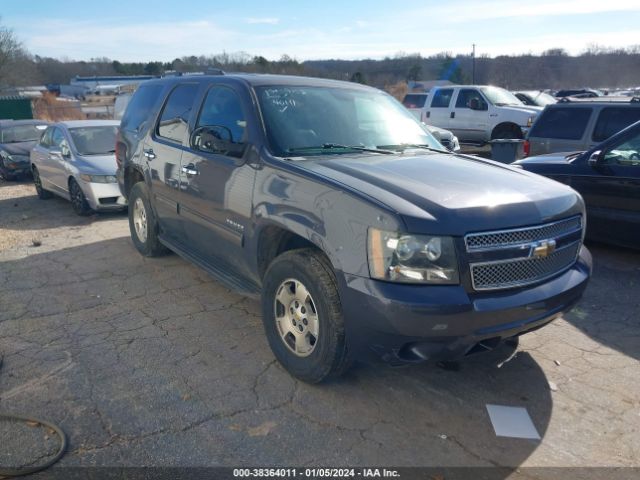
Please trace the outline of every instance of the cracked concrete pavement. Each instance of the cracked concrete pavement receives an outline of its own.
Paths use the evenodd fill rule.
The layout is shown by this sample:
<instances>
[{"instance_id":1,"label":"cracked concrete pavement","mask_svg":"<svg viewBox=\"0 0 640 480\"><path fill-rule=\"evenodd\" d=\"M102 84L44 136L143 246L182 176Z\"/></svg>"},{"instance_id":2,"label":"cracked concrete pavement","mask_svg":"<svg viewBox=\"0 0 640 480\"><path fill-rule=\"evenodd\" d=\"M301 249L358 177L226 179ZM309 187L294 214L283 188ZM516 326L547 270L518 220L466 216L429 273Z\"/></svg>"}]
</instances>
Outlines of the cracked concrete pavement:
<instances>
[{"instance_id":1,"label":"cracked concrete pavement","mask_svg":"<svg viewBox=\"0 0 640 480\"><path fill-rule=\"evenodd\" d=\"M427 364L396 369L378 364L357 364L345 378L314 387L292 379L275 361L263 333L258 303L233 293L176 255L155 259L142 258L132 246L124 213L77 217L62 199L38 200L30 183L0 183L0 354L5 357L0 373L0 411L33 415L59 424L70 438L69 450L57 466L195 466L278 465L511 466L640 466L640 322L640 254L594 244L595 273L585 297L574 311L545 328L522 337L516 356L500 368L496 365L513 353L506 348L465 361L458 372ZM0 465L45 455L53 449L45 433L19 432L23 426L0 422ZM543 440L536 441L496 437L485 409L486 403L526 407Z\"/></svg>"}]
</instances>

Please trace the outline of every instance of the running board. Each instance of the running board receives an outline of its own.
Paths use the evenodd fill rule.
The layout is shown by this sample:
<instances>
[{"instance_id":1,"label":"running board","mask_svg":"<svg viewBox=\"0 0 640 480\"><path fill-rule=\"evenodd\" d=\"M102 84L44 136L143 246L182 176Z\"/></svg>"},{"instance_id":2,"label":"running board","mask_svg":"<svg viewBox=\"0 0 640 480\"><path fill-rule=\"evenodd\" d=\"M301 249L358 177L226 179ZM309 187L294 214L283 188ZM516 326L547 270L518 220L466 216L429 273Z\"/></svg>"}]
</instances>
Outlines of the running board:
<instances>
[{"instance_id":1,"label":"running board","mask_svg":"<svg viewBox=\"0 0 640 480\"><path fill-rule=\"evenodd\" d=\"M208 274L228 288L239 294L256 299L260 297L261 291L260 287L254 282L244 276L238 274L230 267L221 262L214 264L206 262L198 255L188 252L176 243L169 241L161 235L159 237L160 242L186 260L205 270Z\"/></svg>"}]
</instances>

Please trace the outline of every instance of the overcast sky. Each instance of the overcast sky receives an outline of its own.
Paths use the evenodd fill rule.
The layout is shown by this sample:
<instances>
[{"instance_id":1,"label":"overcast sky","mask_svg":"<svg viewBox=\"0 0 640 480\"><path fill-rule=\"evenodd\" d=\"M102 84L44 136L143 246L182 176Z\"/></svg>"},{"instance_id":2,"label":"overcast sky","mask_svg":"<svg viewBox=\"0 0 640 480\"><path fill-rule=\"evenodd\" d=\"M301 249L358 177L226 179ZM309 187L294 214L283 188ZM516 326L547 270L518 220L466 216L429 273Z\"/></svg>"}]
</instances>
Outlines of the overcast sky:
<instances>
[{"instance_id":1,"label":"overcast sky","mask_svg":"<svg viewBox=\"0 0 640 480\"><path fill-rule=\"evenodd\" d=\"M470 53L472 43L477 43L477 54L539 53L551 47L563 47L573 54L579 53L591 44L618 47L640 44L640 0L603 0L535 1L495 0L383 1L379 0L263 1L254 0L218 1L205 0L164 2L159 0L50 1L3 0L0 7L1 23L12 29L31 53L46 56L84 60L94 57L106 57L123 61L170 61L180 56L242 51L276 60L285 53L300 60L335 58L379 58L401 52L429 55L437 52Z\"/></svg>"}]
</instances>

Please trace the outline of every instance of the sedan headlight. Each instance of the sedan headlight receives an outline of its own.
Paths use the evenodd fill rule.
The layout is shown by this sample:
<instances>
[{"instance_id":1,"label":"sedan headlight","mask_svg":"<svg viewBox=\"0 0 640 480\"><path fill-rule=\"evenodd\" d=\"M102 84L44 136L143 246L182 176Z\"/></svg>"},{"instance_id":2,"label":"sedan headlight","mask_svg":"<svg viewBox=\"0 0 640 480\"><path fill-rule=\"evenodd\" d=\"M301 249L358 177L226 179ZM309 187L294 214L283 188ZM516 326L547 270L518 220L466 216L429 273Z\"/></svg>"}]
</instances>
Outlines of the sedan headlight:
<instances>
[{"instance_id":1,"label":"sedan headlight","mask_svg":"<svg viewBox=\"0 0 640 480\"><path fill-rule=\"evenodd\" d=\"M442 284L459 284L459 278L457 261L453 239L451 237L403 234L370 228L368 234L368 257L370 274L372 278L394 282L409 283Z\"/></svg>"},{"instance_id":2,"label":"sedan headlight","mask_svg":"<svg viewBox=\"0 0 640 480\"><path fill-rule=\"evenodd\" d=\"M117 178L112 175L95 175L81 174L80 177L83 180L90 183L117 183Z\"/></svg>"},{"instance_id":3,"label":"sedan headlight","mask_svg":"<svg viewBox=\"0 0 640 480\"><path fill-rule=\"evenodd\" d=\"M1 151L0 152L0 158L9 162L13 161L13 159L12 155L3 150Z\"/></svg>"}]
</instances>

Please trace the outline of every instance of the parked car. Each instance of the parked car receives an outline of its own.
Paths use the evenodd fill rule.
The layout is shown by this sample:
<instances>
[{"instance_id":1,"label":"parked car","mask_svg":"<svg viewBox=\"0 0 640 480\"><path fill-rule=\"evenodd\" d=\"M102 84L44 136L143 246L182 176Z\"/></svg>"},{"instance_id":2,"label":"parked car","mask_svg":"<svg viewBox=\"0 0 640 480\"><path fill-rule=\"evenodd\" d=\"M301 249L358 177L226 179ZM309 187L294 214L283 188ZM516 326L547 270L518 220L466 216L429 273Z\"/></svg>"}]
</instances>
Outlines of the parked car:
<instances>
[{"instance_id":1,"label":"parked car","mask_svg":"<svg viewBox=\"0 0 640 480\"><path fill-rule=\"evenodd\" d=\"M461 149L460 144L458 139L451 131L440 128L422 123L424 126L445 148L454 152L459 152Z\"/></svg>"},{"instance_id":2,"label":"parked car","mask_svg":"<svg viewBox=\"0 0 640 480\"><path fill-rule=\"evenodd\" d=\"M447 86L445 87L434 87L431 91L423 109L421 120L427 124L450 130L457 137L461 143L471 143L482 144L495 139L523 139L542 107L524 106L521 101L511 93L499 87L487 86Z\"/></svg>"},{"instance_id":3,"label":"parked car","mask_svg":"<svg viewBox=\"0 0 640 480\"><path fill-rule=\"evenodd\" d=\"M405 95L401 103L419 120L421 119L422 111L424 107L429 94L428 93L409 93Z\"/></svg>"},{"instance_id":4,"label":"parked car","mask_svg":"<svg viewBox=\"0 0 640 480\"><path fill-rule=\"evenodd\" d=\"M107 211L127 209L127 204L118 187L116 177L116 164L114 150L118 122L111 120L62 121L49 126L31 152L31 166L36 190L40 199L46 199L55 194L71 201L74 211L79 215L86 215L94 211Z\"/></svg>"},{"instance_id":5,"label":"parked car","mask_svg":"<svg viewBox=\"0 0 640 480\"><path fill-rule=\"evenodd\" d=\"M640 121L584 152L558 153L533 157L517 161L516 164L529 171L546 176L570 186L579 192L585 200L587 213L587 236L592 239L636 249L640 248Z\"/></svg>"},{"instance_id":6,"label":"parked car","mask_svg":"<svg viewBox=\"0 0 640 480\"><path fill-rule=\"evenodd\" d=\"M543 107L547 105L557 103L558 99L547 93L543 91L537 90L533 90L529 91L517 91L513 92L516 97L525 105Z\"/></svg>"},{"instance_id":7,"label":"parked car","mask_svg":"<svg viewBox=\"0 0 640 480\"><path fill-rule=\"evenodd\" d=\"M568 89L560 90L555 93L555 96L559 98L569 97L582 98L594 98L603 96L603 92L599 91L600 90L581 88L583 89Z\"/></svg>"},{"instance_id":8,"label":"parked car","mask_svg":"<svg viewBox=\"0 0 640 480\"><path fill-rule=\"evenodd\" d=\"M133 245L144 256L155 256L171 249L239 292L262 297L262 317L267 339L278 361L294 376L313 383L343 372L353 359L372 352L393 363L458 358L495 348L503 340L542 327L575 305L585 289L591 270L590 253L582 246L584 203L575 191L549 179L488 160L446 152L410 113L386 93L358 84L322 79L268 75L237 74L151 80L138 87L123 117L116 144L119 186L129 201L129 223Z\"/></svg>"},{"instance_id":9,"label":"parked car","mask_svg":"<svg viewBox=\"0 0 640 480\"><path fill-rule=\"evenodd\" d=\"M47 127L47 122L36 120L0 120L0 176L6 180L14 180L20 175L26 174L30 173L29 156L30 151L36 143L43 131Z\"/></svg>"},{"instance_id":10,"label":"parked car","mask_svg":"<svg viewBox=\"0 0 640 480\"><path fill-rule=\"evenodd\" d=\"M640 98L616 97L607 96L590 99L564 99L555 104L548 105L536 121L528 135L525 147L525 152L532 156L558 152L587 150L640 119Z\"/></svg>"}]
</instances>

